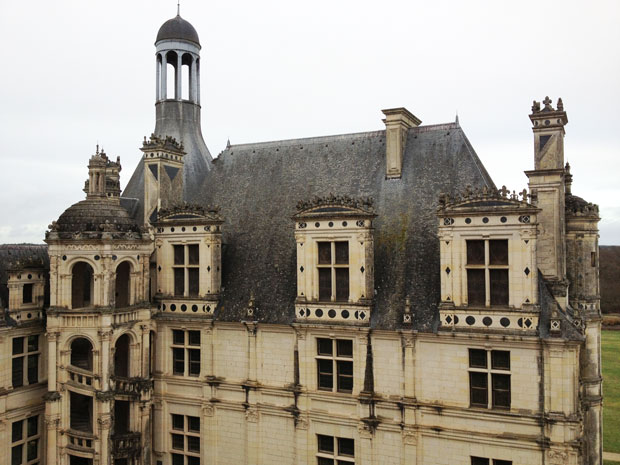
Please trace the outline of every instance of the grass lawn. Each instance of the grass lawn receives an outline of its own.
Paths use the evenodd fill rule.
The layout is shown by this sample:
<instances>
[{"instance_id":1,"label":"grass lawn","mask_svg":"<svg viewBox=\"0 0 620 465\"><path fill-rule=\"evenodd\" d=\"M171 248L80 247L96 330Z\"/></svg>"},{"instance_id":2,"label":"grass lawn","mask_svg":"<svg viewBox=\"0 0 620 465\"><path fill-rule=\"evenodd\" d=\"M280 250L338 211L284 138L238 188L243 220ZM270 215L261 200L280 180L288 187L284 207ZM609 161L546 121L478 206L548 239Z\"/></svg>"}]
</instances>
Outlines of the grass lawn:
<instances>
[{"instance_id":1,"label":"grass lawn","mask_svg":"<svg viewBox=\"0 0 620 465\"><path fill-rule=\"evenodd\" d=\"M606 330L602 332L602 359L604 406L603 415L603 447L605 451L610 452L620 453L620 331Z\"/></svg>"}]
</instances>

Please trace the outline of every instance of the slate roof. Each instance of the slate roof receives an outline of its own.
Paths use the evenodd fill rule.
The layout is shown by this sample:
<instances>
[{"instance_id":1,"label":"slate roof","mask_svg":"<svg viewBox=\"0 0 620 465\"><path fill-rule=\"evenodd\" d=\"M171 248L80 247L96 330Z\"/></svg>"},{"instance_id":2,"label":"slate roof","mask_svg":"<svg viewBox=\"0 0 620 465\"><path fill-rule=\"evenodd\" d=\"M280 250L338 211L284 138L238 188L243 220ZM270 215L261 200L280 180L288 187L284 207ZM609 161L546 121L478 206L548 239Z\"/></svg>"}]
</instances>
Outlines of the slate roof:
<instances>
[{"instance_id":1,"label":"slate roof","mask_svg":"<svg viewBox=\"0 0 620 465\"><path fill-rule=\"evenodd\" d=\"M155 43L157 43L162 40L169 40L180 39L195 43L196 45L200 46L199 37L197 32L193 26L187 21L177 15L177 16L166 21L160 28L157 35Z\"/></svg>"},{"instance_id":2,"label":"slate roof","mask_svg":"<svg viewBox=\"0 0 620 465\"><path fill-rule=\"evenodd\" d=\"M436 211L439 194L445 192L453 195L468 186L495 186L457 122L409 129L401 179L386 180L385 131L230 146L214 160L200 190L191 193L191 200L199 203L220 206L223 219L222 299L215 318L226 321L246 320L245 313L251 292L255 297L257 319L262 322L289 324L294 320L294 303L296 295L296 264L293 215L298 201L329 194L374 198L377 217L374 223L375 257L375 304L371 320L371 327L389 329L400 328L406 295L410 297L414 314L414 328L431 331L438 323L437 303L440 299L439 252Z\"/></svg>"}]
</instances>

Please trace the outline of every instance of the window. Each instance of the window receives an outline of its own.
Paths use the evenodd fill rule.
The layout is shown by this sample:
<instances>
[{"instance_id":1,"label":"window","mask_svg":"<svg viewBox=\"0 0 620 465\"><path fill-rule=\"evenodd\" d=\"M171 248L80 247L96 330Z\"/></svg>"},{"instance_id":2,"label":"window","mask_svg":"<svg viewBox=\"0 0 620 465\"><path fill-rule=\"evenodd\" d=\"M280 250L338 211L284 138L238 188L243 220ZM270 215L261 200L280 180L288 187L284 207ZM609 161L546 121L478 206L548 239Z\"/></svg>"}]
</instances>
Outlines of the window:
<instances>
[{"instance_id":1,"label":"window","mask_svg":"<svg viewBox=\"0 0 620 465\"><path fill-rule=\"evenodd\" d=\"M23 304L32 303L33 301L33 284L29 283L31 284L25 284L24 283L22 296L23 296L22 302Z\"/></svg>"},{"instance_id":2,"label":"window","mask_svg":"<svg viewBox=\"0 0 620 465\"><path fill-rule=\"evenodd\" d=\"M339 241L337 242L318 242L318 266L319 301L348 301L349 297L349 244L345 241Z\"/></svg>"},{"instance_id":3,"label":"window","mask_svg":"<svg viewBox=\"0 0 620 465\"><path fill-rule=\"evenodd\" d=\"M39 447L40 443L40 438L39 415L20 420L12 423L11 440L11 465L38 465L40 457Z\"/></svg>"},{"instance_id":4,"label":"window","mask_svg":"<svg viewBox=\"0 0 620 465\"><path fill-rule=\"evenodd\" d=\"M509 409L511 401L510 364L510 351L505 351L493 350L489 351L482 349L469 349L470 405L476 407Z\"/></svg>"},{"instance_id":5,"label":"window","mask_svg":"<svg viewBox=\"0 0 620 465\"><path fill-rule=\"evenodd\" d=\"M200 465L200 417L172 414L172 427L171 438L172 446L171 451L172 461L172 465Z\"/></svg>"},{"instance_id":6,"label":"window","mask_svg":"<svg viewBox=\"0 0 620 465\"><path fill-rule=\"evenodd\" d=\"M172 344L173 374L175 375L196 377L200 375L201 353L200 346L200 331L196 331L172 330L173 339Z\"/></svg>"},{"instance_id":7,"label":"window","mask_svg":"<svg viewBox=\"0 0 620 465\"><path fill-rule=\"evenodd\" d=\"M512 461L493 459L483 458L479 457L471 456L471 465L512 465Z\"/></svg>"},{"instance_id":8,"label":"window","mask_svg":"<svg viewBox=\"0 0 620 465\"><path fill-rule=\"evenodd\" d=\"M509 299L508 270L508 240L467 240L467 277L468 305L508 305Z\"/></svg>"},{"instance_id":9,"label":"window","mask_svg":"<svg viewBox=\"0 0 620 465\"><path fill-rule=\"evenodd\" d=\"M317 457L317 465L349 465L355 463L354 456L354 439L342 438L323 435L317 435L318 450Z\"/></svg>"},{"instance_id":10,"label":"window","mask_svg":"<svg viewBox=\"0 0 620 465\"><path fill-rule=\"evenodd\" d=\"M316 358L317 364L318 390L324 390L351 393L353 388L353 345L352 340L337 339L317 338L317 354Z\"/></svg>"},{"instance_id":11,"label":"window","mask_svg":"<svg viewBox=\"0 0 620 465\"><path fill-rule=\"evenodd\" d=\"M174 259L173 271L174 279L174 296L189 296L193 297L199 295L199 244L193 244L191 245L173 245Z\"/></svg>"},{"instance_id":12,"label":"window","mask_svg":"<svg viewBox=\"0 0 620 465\"><path fill-rule=\"evenodd\" d=\"M15 388L28 384L36 384L39 380L39 359L40 355L39 346L39 335L32 335L25 337L17 337L12 339L12 386Z\"/></svg>"}]
</instances>

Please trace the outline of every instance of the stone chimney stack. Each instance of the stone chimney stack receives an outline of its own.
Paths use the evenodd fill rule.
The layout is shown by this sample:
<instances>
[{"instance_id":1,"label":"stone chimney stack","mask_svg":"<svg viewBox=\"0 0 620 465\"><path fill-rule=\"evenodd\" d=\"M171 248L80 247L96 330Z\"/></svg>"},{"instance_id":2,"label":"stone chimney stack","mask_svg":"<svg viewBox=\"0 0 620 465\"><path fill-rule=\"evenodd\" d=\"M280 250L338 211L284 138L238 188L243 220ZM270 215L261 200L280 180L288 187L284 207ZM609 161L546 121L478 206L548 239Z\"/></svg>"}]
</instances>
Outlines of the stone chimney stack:
<instances>
[{"instance_id":1,"label":"stone chimney stack","mask_svg":"<svg viewBox=\"0 0 620 465\"><path fill-rule=\"evenodd\" d=\"M557 102L557 109L552 108L552 100L546 97L541 110L541 102L533 102L532 113L529 117L533 125L535 156L535 170L526 172L534 204L543 210L537 216L540 225L538 263L539 268L550 285L555 298L562 307L566 309L568 294L568 284L566 276L565 227L565 181L564 148L563 141L565 132L564 127L568 121L561 98Z\"/></svg>"},{"instance_id":2,"label":"stone chimney stack","mask_svg":"<svg viewBox=\"0 0 620 465\"><path fill-rule=\"evenodd\" d=\"M407 140L408 130L413 127L417 127L421 124L421 120L404 108L400 108L388 109L382 110L386 118L382 120L386 126L386 178L391 179L400 178L402 173L402 162Z\"/></svg>"}]
</instances>

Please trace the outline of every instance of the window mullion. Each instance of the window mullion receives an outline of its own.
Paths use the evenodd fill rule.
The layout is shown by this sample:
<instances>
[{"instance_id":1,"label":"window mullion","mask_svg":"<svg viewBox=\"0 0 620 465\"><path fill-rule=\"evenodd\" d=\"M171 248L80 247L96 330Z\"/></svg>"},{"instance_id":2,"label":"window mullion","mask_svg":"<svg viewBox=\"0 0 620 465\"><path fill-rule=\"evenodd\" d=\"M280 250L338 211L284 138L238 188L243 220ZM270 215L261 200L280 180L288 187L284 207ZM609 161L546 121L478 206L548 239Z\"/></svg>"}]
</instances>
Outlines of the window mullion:
<instances>
[{"instance_id":1,"label":"window mullion","mask_svg":"<svg viewBox=\"0 0 620 465\"><path fill-rule=\"evenodd\" d=\"M493 406L493 402L492 398L493 394L492 389L492 374L491 376L492 352L489 350L487 350L487 378L487 408L491 409ZM488 241L487 242L488 245Z\"/></svg>"},{"instance_id":2,"label":"window mullion","mask_svg":"<svg viewBox=\"0 0 620 465\"><path fill-rule=\"evenodd\" d=\"M489 240L484 240L485 258L485 266L484 264L485 272L485 307L489 307L491 302L490 293L490 273L489 269L490 259L489 244Z\"/></svg>"}]
</instances>

